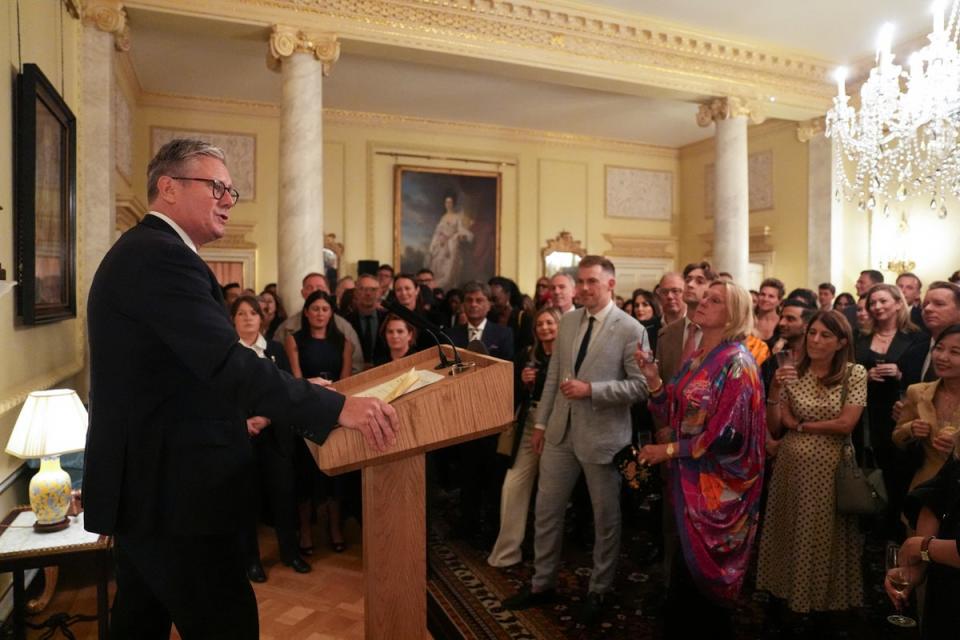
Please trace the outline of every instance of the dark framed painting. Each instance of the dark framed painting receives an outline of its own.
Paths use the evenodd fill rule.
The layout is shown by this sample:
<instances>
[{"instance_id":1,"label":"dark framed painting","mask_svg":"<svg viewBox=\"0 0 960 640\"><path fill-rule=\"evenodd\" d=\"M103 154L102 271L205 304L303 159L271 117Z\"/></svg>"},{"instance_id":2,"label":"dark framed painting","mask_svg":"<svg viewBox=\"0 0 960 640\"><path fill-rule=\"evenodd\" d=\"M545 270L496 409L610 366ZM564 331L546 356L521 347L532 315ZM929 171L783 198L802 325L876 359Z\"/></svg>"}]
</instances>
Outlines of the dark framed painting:
<instances>
[{"instance_id":1,"label":"dark framed painting","mask_svg":"<svg viewBox=\"0 0 960 640\"><path fill-rule=\"evenodd\" d=\"M16 196L15 207L17 279L19 283L18 309L25 324L42 324L76 316L76 119L62 98L37 65L26 64L18 78L16 116Z\"/></svg>"},{"instance_id":2,"label":"dark framed painting","mask_svg":"<svg viewBox=\"0 0 960 640\"><path fill-rule=\"evenodd\" d=\"M435 286L447 291L471 280L486 281L499 272L501 188L501 175L497 172L454 170L397 165L395 172L394 266L399 272L414 273L425 267L434 272Z\"/></svg>"}]
</instances>

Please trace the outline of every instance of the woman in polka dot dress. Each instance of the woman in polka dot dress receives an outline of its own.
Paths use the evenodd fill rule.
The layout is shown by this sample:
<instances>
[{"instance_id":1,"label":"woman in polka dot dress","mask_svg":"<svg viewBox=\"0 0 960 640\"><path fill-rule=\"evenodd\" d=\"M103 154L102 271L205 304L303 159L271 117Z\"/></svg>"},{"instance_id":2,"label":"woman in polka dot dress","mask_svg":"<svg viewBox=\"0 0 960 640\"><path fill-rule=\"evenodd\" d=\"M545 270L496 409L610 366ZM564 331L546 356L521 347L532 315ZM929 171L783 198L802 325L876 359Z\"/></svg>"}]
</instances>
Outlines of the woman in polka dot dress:
<instances>
[{"instance_id":1,"label":"woman in polka dot dress","mask_svg":"<svg viewBox=\"0 0 960 640\"><path fill-rule=\"evenodd\" d=\"M798 364L779 367L771 387L767 407L767 425L773 437L782 439L773 473L760 542L757 588L768 591L796 612L833 611L862 606L861 558L863 543L856 517L838 515L835 504L835 472L840 462L842 447L858 422L867 399L866 370L854 363L852 332L846 318L838 311L818 311L808 323L801 359Z\"/></svg>"}]
</instances>

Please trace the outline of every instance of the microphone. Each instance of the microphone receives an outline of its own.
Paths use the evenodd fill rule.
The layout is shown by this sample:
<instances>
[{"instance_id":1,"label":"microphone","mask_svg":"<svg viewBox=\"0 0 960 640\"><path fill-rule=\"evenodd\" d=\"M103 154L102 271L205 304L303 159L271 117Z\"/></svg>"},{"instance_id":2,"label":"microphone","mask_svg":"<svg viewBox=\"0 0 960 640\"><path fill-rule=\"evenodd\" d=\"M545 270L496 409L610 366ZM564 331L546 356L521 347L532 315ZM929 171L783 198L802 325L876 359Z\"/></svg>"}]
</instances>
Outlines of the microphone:
<instances>
[{"instance_id":1,"label":"microphone","mask_svg":"<svg viewBox=\"0 0 960 640\"><path fill-rule=\"evenodd\" d=\"M436 369L442 369L450 367L454 364L462 364L458 351L452 340L437 326L401 305L395 300L387 300L382 304L389 312L394 314L415 327L428 333L432 338L437 346L440 362ZM445 338L448 344L453 348L454 358L453 364L448 360L441 347L437 334Z\"/></svg>"}]
</instances>

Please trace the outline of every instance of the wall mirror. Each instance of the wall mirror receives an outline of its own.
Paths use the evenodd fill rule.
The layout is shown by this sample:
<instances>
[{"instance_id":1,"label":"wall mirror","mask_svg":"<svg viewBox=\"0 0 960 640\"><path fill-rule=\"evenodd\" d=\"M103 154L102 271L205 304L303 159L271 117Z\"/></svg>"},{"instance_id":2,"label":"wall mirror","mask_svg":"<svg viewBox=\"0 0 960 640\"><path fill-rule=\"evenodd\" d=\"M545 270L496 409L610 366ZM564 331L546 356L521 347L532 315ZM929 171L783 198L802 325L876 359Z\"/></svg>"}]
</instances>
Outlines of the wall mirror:
<instances>
[{"instance_id":1,"label":"wall mirror","mask_svg":"<svg viewBox=\"0 0 960 640\"><path fill-rule=\"evenodd\" d=\"M547 278L557 273L566 271L573 272L586 252L579 241L575 240L568 231L561 231L555 238L547 240L546 246L541 250L543 265L543 273Z\"/></svg>"}]
</instances>

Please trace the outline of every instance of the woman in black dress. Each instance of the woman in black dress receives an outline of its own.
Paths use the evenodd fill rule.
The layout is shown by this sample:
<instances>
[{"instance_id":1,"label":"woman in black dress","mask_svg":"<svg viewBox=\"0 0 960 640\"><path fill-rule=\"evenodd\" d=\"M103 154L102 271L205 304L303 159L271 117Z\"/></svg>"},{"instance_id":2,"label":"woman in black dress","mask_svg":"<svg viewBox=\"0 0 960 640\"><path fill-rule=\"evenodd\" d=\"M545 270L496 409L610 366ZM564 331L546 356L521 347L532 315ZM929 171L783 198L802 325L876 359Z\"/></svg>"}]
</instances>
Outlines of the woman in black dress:
<instances>
[{"instance_id":1,"label":"woman in black dress","mask_svg":"<svg viewBox=\"0 0 960 640\"><path fill-rule=\"evenodd\" d=\"M255 582L265 582L266 575L261 564L256 531L262 497L266 501L276 533L281 561L300 573L310 572L311 567L299 556L296 535L295 478L293 458L295 436L286 425L272 423L266 417L252 416L247 418L247 428L251 439L258 482L255 486L259 489L251 501L252 511L250 525L245 532L245 544L247 551L247 572L249 579ZM289 363L281 345L259 334L265 318L257 299L252 296L241 296L231 306L231 316L242 345L254 351L259 357L269 359L281 369L290 372Z\"/></svg>"},{"instance_id":2,"label":"woman in black dress","mask_svg":"<svg viewBox=\"0 0 960 640\"><path fill-rule=\"evenodd\" d=\"M865 297L869 321L856 338L856 361L868 370L868 400L864 417L869 445L883 474L889 502L883 533L891 540L902 541L904 535L900 514L909 483L913 474L913 464L909 457L894 446L892 439L895 422L892 416L893 405L899 400L901 390L919 381L917 378L927 351L927 338L910 320L909 313L899 288L894 285L881 283L872 286ZM854 431L854 443L859 451L863 451L863 428Z\"/></svg>"},{"instance_id":3,"label":"woman in black dress","mask_svg":"<svg viewBox=\"0 0 960 640\"><path fill-rule=\"evenodd\" d=\"M308 296L303 306L301 329L286 337L285 348L294 377L307 379L317 384L331 384L350 375L353 347L340 331L333 320L334 299L325 291L315 291ZM350 480L340 476L332 478L320 472L304 442L300 439L297 444L298 471L311 487L320 485L321 497L326 497L331 547L338 553L346 548L342 532L341 503ZM306 554L312 553L313 548L310 524L312 512L311 495L306 495L299 505L300 521L300 548Z\"/></svg>"}]
</instances>

